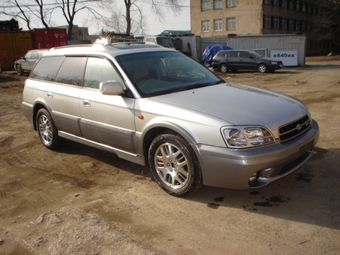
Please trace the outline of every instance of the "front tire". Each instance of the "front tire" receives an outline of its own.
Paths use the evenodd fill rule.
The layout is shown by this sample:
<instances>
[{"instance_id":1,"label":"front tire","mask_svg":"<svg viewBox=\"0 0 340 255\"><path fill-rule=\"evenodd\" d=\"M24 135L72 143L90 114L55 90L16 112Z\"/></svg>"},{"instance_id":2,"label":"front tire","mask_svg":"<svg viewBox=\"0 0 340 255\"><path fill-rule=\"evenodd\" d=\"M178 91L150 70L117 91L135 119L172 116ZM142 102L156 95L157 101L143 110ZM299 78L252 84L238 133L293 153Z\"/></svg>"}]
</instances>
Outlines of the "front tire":
<instances>
[{"instance_id":1,"label":"front tire","mask_svg":"<svg viewBox=\"0 0 340 255\"><path fill-rule=\"evenodd\" d=\"M259 72L263 73L267 72L267 66L264 64L259 64L257 69L258 69Z\"/></svg>"},{"instance_id":2,"label":"front tire","mask_svg":"<svg viewBox=\"0 0 340 255\"><path fill-rule=\"evenodd\" d=\"M193 150L187 141L177 134L171 132L167 132L159 135L153 140L149 148L149 153L148 158L150 169L154 179L163 190L170 194L178 197L187 195L196 191L202 187L202 175L198 161Z\"/></svg>"},{"instance_id":3,"label":"front tire","mask_svg":"<svg viewBox=\"0 0 340 255\"><path fill-rule=\"evenodd\" d=\"M23 75L23 71L20 65L18 64L16 65L16 69L17 75L21 76L19 75Z\"/></svg>"},{"instance_id":4,"label":"front tire","mask_svg":"<svg viewBox=\"0 0 340 255\"><path fill-rule=\"evenodd\" d=\"M38 111L38 112L36 116L36 125L38 134L41 141L45 147L52 150L57 148L60 139L58 136L58 132L56 127L51 116L47 110L43 108Z\"/></svg>"}]
</instances>

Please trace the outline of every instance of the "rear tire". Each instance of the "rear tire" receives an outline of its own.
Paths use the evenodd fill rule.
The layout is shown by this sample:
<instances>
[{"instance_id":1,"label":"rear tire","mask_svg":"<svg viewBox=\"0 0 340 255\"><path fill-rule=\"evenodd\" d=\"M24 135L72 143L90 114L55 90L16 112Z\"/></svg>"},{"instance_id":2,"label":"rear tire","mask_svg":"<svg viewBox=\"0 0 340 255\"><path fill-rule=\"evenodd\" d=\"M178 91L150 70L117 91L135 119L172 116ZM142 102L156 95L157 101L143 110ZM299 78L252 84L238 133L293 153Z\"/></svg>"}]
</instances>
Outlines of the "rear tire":
<instances>
[{"instance_id":1,"label":"rear tire","mask_svg":"<svg viewBox=\"0 0 340 255\"><path fill-rule=\"evenodd\" d=\"M219 68L222 73L226 73L228 69L226 64L221 64Z\"/></svg>"},{"instance_id":2,"label":"rear tire","mask_svg":"<svg viewBox=\"0 0 340 255\"><path fill-rule=\"evenodd\" d=\"M38 135L41 141L46 148L53 150L57 148L59 144L60 139L58 136L58 131L51 116L47 110L43 108L38 111L38 112L36 116L36 124Z\"/></svg>"},{"instance_id":3,"label":"rear tire","mask_svg":"<svg viewBox=\"0 0 340 255\"><path fill-rule=\"evenodd\" d=\"M193 193L202 187L202 175L200 167L194 151L186 140L174 132L165 132L157 136L152 142L149 148L148 162L149 162L150 169L154 179L163 190L172 195L180 197Z\"/></svg>"}]
</instances>

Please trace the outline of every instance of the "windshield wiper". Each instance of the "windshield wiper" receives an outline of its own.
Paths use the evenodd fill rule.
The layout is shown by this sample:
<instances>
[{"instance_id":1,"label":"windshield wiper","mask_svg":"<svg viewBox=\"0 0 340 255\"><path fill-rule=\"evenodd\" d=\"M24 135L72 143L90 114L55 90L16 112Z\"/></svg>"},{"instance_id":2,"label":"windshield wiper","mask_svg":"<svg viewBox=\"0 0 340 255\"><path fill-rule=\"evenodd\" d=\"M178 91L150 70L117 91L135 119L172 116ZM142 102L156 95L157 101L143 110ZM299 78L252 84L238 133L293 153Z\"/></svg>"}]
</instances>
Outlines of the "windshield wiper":
<instances>
[{"instance_id":1,"label":"windshield wiper","mask_svg":"<svg viewBox=\"0 0 340 255\"><path fill-rule=\"evenodd\" d=\"M212 82L206 83L200 83L194 84L184 87L179 88L172 91L172 93L178 92L181 91L192 90L190 89L200 88L204 87L218 84L225 83L225 81L223 80L219 80L219 81L211 83Z\"/></svg>"}]
</instances>

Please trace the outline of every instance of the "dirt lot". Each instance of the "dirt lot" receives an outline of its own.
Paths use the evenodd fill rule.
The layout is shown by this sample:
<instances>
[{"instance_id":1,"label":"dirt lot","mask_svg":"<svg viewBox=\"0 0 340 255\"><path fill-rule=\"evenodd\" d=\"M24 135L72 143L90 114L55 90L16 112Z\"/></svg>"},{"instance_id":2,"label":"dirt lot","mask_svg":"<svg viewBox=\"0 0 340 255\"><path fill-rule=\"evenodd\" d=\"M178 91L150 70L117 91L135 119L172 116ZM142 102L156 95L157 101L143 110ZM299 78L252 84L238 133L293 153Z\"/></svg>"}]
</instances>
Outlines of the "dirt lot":
<instances>
[{"instance_id":1,"label":"dirt lot","mask_svg":"<svg viewBox=\"0 0 340 255\"><path fill-rule=\"evenodd\" d=\"M36 134L21 113L21 87L26 77L19 77L12 73L1 73L0 79L0 254L89 254L183 254L339 254L340 248L340 107L340 59L335 57L325 59L309 58L305 67L285 68L274 73L262 74L250 72L229 73L223 76L226 80L286 93L302 100L307 104L313 116L320 124L321 136L311 161L291 175L264 188L251 191L238 191L205 187L197 193L186 198L175 198L162 191L152 179L148 169L122 160L111 154L66 141L64 148L55 152L45 149Z\"/></svg>"}]
</instances>

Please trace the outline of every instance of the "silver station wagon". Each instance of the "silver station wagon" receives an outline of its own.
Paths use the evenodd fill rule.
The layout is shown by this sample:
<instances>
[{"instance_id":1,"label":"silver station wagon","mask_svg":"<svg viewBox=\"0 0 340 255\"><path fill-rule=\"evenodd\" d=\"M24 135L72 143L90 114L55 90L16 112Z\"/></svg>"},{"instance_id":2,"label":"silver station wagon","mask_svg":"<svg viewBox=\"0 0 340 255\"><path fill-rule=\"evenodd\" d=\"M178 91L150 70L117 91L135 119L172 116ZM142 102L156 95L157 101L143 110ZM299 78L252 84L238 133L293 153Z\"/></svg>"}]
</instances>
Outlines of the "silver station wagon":
<instances>
[{"instance_id":1,"label":"silver station wagon","mask_svg":"<svg viewBox=\"0 0 340 255\"><path fill-rule=\"evenodd\" d=\"M319 130L317 122L313 120L306 106L300 101L288 96L248 86L226 82L212 72L180 52L155 45L127 43L119 44L96 43L92 45L51 49L42 56L26 81L24 86L22 108L24 114L37 132L43 145L50 149L56 149L62 138L68 139L114 153L121 158L142 165L149 165L152 175L159 186L171 195L184 196L197 190L203 185L235 189L245 189L262 187L293 172L307 162L319 137Z\"/></svg>"}]
</instances>

